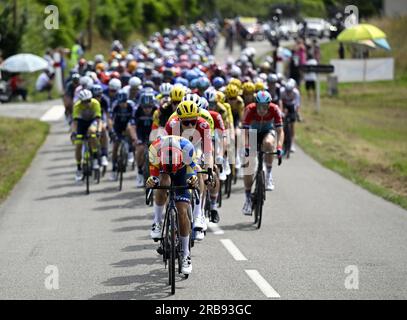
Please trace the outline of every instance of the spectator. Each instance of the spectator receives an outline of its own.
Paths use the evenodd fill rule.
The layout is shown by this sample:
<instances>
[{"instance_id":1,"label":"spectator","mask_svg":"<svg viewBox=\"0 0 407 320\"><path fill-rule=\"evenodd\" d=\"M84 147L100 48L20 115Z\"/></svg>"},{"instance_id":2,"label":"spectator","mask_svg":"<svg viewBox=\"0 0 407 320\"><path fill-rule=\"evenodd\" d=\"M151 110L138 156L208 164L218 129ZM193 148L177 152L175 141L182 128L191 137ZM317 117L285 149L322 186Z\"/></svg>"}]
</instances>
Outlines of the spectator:
<instances>
[{"instance_id":1,"label":"spectator","mask_svg":"<svg viewBox=\"0 0 407 320\"><path fill-rule=\"evenodd\" d=\"M312 94L312 97L315 101L316 96L316 92L315 92L317 76L315 72L305 72L304 75L305 86L307 94L308 99L310 99ZM318 63L314 56L310 55L307 61L307 65L317 65Z\"/></svg>"},{"instance_id":2,"label":"spectator","mask_svg":"<svg viewBox=\"0 0 407 320\"><path fill-rule=\"evenodd\" d=\"M345 57L345 51L344 46L342 42L340 42L338 51L339 59L344 59Z\"/></svg>"},{"instance_id":3,"label":"spectator","mask_svg":"<svg viewBox=\"0 0 407 320\"><path fill-rule=\"evenodd\" d=\"M51 93L53 86L53 82L55 74L52 70L46 69L41 73L37 79L36 84L36 89L38 92L42 92L47 91L48 93L48 99L52 99Z\"/></svg>"},{"instance_id":4,"label":"spectator","mask_svg":"<svg viewBox=\"0 0 407 320\"><path fill-rule=\"evenodd\" d=\"M79 59L83 56L84 52L82 47L80 43L80 39L78 38L77 38L71 50L71 62L70 60L71 66L76 66L78 63Z\"/></svg>"},{"instance_id":5,"label":"spectator","mask_svg":"<svg viewBox=\"0 0 407 320\"><path fill-rule=\"evenodd\" d=\"M289 61L289 78L291 78L295 80L298 85L298 88L300 85L301 78L300 67L300 59L298 53L298 51L292 51L292 55Z\"/></svg>"},{"instance_id":6,"label":"spectator","mask_svg":"<svg viewBox=\"0 0 407 320\"><path fill-rule=\"evenodd\" d=\"M317 62L320 63L320 57L321 59L320 51L320 47L318 43L317 39L313 39L312 54L312 55ZM308 59L309 61L309 58Z\"/></svg>"},{"instance_id":7,"label":"spectator","mask_svg":"<svg viewBox=\"0 0 407 320\"><path fill-rule=\"evenodd\" d=\"M17 97L21 96L24 102L25 100L26 102L27 94L27 90L24 86L24 82L19 73L13 74L9 81L12 94L13 97Z\"/></svg>"}]
</instances>

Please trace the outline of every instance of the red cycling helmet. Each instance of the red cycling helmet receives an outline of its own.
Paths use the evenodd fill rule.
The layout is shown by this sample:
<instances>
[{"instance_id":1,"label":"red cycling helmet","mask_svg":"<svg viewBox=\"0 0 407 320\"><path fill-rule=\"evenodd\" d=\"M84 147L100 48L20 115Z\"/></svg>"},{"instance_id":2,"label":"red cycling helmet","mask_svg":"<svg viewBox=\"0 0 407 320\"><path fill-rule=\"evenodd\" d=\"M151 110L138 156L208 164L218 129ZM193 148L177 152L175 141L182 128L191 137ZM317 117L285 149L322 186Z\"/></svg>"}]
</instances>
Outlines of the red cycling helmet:
<instances>
[{"instance_id":1,"label":"red cycling helmet","mask_svg":"<svg viewBox=\"0 0 407 320\"><path fill-rule=\"evenodd\" d=\"M168 173L175 173L181 169L182 169L184 165L183 162L183 156L182 152L183 151L178 148L174 147L163 147L160 151L160 158L161 168L163 172Z\"/></svg>"}]
</instances>

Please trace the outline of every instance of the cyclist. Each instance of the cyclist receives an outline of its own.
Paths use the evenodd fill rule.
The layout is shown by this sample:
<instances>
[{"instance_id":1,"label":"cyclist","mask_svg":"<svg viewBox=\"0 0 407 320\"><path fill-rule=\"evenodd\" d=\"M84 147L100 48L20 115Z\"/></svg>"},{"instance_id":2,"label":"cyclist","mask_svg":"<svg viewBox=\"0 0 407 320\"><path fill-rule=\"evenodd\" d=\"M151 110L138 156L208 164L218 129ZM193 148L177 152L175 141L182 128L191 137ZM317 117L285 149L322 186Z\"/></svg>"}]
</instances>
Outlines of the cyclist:
<instances>
[{"instance_id":1,"label":"cyclist","mask_svg":"<svg viewBox=\"0 0 407 320\"><path fill-rule=\"evenodd\" d=\"M157 108L157 101L154 92L149 90L144 92L140 98L140 103L135 113L134 118L134 122L136 127L137 137L136 154L136 158L138 170L138 174L136 180L136 187L140 188L144 186L144 177L147 172L144 172L144 167L146 159L145 155L147 151L146 149L150 141L150 135L152 128L153 118L153 114Z\"/></svg>"},{"instance_id":2,"label":"cyclist","mask_svg":"<svg viewBox=\"0 0 407 320\"><path fill-rule=\"evenodd\" d=\"M93 161L92 166L94 170L99 169L97 150L97 135L102 131L101 114L101 108L100 104L96 99L92 98L92 94L90 90L84 89L79 93L78 97L79 101L73 106L73 111L72 115L73 119L71 127L71 140L76 144L75 149L75 155L77 166L77 171L74 179L78 182L82 179L82 168L81 164L82 158L82 150L81 139L77 139L77 135L86 136L84 135L89 135L89 142L91 150L93 154Z\"/></svg>"},{"instance_id":3,"label":"cyclist","mask_svg":"<svg viewBox=\"0 0 407 320\"><path fill-rule=\"evenodd\" d=\"M122 88L117 95L117 100L114 102L112 111L111 112L111 119L109 119L109 129L110 127L109 136L113 142L112 155L112 173L111 180L116 181L118 177L117 168L117 156L119 144L120 140L126 136L131 138L131 143L129 153L129 158L133 153L134 147L136 143L137 139L134 120L135 106L134 102L128 99L127 93Z\"/></svg>"},{"instance_id":4,"label":"cyclist","mask_svg":"<svg viewBox=\"0 0 407 320\"><path fill-rule=\"evenodd\" d=\"M272 97L272 102L275 104L280 105L280 84L278 83L278 79L277 75L272 73L273 74L269 74L267 78L268 90Z\"/></svg>"},{"instance_id":5,"label":"cyclist","mask_svg":"<svg viewBox=\"0 0 407 320\"><path fill-rule=\"evenodd\" d=\"M210 127L207 121L200 117L199 108L197 104L192 101L182 101L177 108L177 117L167 122L165 129L167 134L172 135L182 136L191 141L196 149L198 158L203 158L204 169L208 169L208 172L213 172L212 140ZM202 213L201 206L199 205L194 207L194 231L206 231L207 227L205 217ZM202 195L204 191L203 184L204 177L200 174L200 188ZM201 232L196 234L196 240L203 240L203 232ZM209 180L212 178L210 175Z\"/></svg>"},{"instance_id":6,"label":"cyclist","mask_svg":"<svg viewBox=\"0 0 407 320\"><path fill-rule=\"evenodd\" d=\"M297 115L299 111L301 102L300 92L296 87L296 83L294 79L290 78L287 82L284 87L280 89L281 95L280 107L289 123L291 134L291 152L295 152L294 142L295 132L295 123L297 119Z\"/></svg>"},{"instance_id":7,"label":"cyclist","mask_svg":"<svg viewBox=\"0 0 407 320\"><path fill-rule=\"evenodd\" d=\"M195 161L195 151L194 147L190 141L182 137L169 135L160 137L153 142L149 148L149 158L150 176L146 181L146 187L151 188L157 186L168 186L171 184L170 175L172 176L174 186L185 186L196 187L198 182L196 171L199 168ZM190 203L190 192L186 190L184 191L176 191L176 205L178 213L180 238L183 254L181 272L189 275L192 271L192 266L189 248L190 221L188 215L188 210ZM164 207L167 200L167 194L166 190L156 190L154 202L154 218L152 228L150 235L152 239L161 239L162 225Z\"/></svg>"},{"instance_id":8,"label":"cyclist","mask_svg":"<svg viewBox=\"0 0 407 320\"><path fill-rule=\"evenodd\" d=\"M108 166L108 125L110 117L110 112L108 102L106 98L103 94L103 88L98 84L94 84L92 87L92 93L93 97L99 102L101 106L102 116L101 118L102 122L102 130L100 139L101 147L101 164L104 168Z\"/></svg>"},{"instance_id":9,"label":"cyclist","mask_svg":"<svg viewBox=\"0 0 407 320\"><path fill-rule=\"evenodd\" d=\"M171 102L170 101L170 94L173 87L173 85L169 83L165 82L159 86L159 93L156 98L159 101L160 107L165 103Z\"/></svg>"},{"instance_id":10,"label":"cyclist","mask_svg":"<svg viewBox=\"0 0 407 320\"><path fill-rule=\"evenodd\" d=\"M241 135L240 127L239 129L240 122L243 117L244 110L245 108L243 99L239 95L240 90L238 86L233 84L228 84L225 91L226 98L226 102L230 104L232 112L234 122L235 136L231 136L231 143L236 144L236 137ZM237 145L235 164L235 166L238 170L241 166L240 151L243 147L242 145Z\"/></svg>"},{"instance_id":11,"label":"cyclist","mask_svg":"<svg viewBox=\"0 0 407 320\"><path fill-rule=\"evenodd\" d=\"M167 122L171 115L175 112L178 105L181 101L184 96L185 96L186 92L185 88L181 85L174 85L170 92L170 101L166 102L158 109L154 112L152 129L164 128Z\"/></svg>"},{"instance_id":12,"label":"cyclist","mask_svg":"<svg viewBox=\"0 0 407 320\"><path fill-rule=\"evenodd\" d=\"M271 96L268 92L263 90L258 92L256 96L256 102L247 106L242 123L243 128L246 129L246 145L245 150L246 156L249 156L250 151L248 134L250 129L257 129L257 144L262 147L262 151L269 152L273 152L275 141L275 131L277 134L277 154L278 158L282 158L282 149L284 137L282 117L279 107L271 102ZM244 176L244 181L246 198L243 208L243 213L246 215L251 215L252 210L251 189L253 182L253 174L248 174ZM272 166L273 156L268 153L265 158L267 172L266 173L266 190L273 190L274 188L272 174ZM273 126L275 130L274 133Z\"/></svg>"},{"instance_id":13,"label":"cyclist","mask_svg":"<svg viewBox=\"0 0 407 320\"><path fill-rule=\"evenodd\" d=\"M133 101L135 102L138 100L139 96L139 94L142 82L138 77L131 77L129 81L127 86L124 87L125 91L126 90L128 97L128 99Z\"/></svg>"},{"instance_id":14,"label":"cyclist","mask_svg":"<svg viewBox=\"0 0 407 320\"><path fill-rule=\"evenodd\" d=\"M250 81L243 83L242 87L243 89L243 94L242 99L243 97L244 105L246 106L254 102L255 102L255 94L256 88L254 83Z\"/></svg>"}]
</instances>

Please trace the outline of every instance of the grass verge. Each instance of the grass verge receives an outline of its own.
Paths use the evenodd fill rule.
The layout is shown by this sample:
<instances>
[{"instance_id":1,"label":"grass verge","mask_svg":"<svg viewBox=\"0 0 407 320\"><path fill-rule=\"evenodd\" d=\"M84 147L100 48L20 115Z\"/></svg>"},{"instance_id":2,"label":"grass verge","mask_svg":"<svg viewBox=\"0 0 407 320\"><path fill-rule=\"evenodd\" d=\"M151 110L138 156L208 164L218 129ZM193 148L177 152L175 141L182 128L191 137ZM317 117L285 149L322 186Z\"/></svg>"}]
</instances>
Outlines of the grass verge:
<instances>
[{"instance_id":1,"label":"grass verge","mask_svg":"<svg viewBox=\"0 0 407 320\"><path fill-rule=\"evenodd\" d=\"M332 98L323 95L321 101L321 113L315 113L313 103L304 98L304 108L301 110L306 122L297 125L297 142L304 150L320 163L374 193L407 209L407 140L407 127L404 122L407 117L407 106L405 102L407 98L406 83L402 79L393 82L357 83L343 85L339 87L340 97Z\"/></svg>"},{"instance_id":2,"label":"grass verge","mask_svg":"<svg viewBox=\"0 0 407 320\"><path fill-rule=\"evenodd\" d=\"M38 149L44 141L49 131L49 124L37 120L25 119L16 119L0 117L0 204L7 196L22 176L30 164Z\"/></svg>"}]
</instances>

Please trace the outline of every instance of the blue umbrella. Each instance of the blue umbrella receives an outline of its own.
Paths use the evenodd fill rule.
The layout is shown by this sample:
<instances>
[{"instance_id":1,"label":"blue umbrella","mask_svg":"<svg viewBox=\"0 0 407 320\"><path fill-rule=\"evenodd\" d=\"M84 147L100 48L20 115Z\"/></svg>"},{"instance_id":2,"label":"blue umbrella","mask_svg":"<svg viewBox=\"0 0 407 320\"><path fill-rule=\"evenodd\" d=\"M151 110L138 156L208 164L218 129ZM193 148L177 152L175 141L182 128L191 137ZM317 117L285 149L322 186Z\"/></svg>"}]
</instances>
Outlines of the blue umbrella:
<instances>
[{"instance_id":1,"label":"blue umbrella","mask_svg":"<svg viewBox=\"0 0 407 320\"><path fill-rule=\"evenodd\" d=\"M391 48L389 44L386 39L382 38L383 39L375 39L373 40L376 45L386 50L391 51Z\"/></svg>"}]
</instances>

